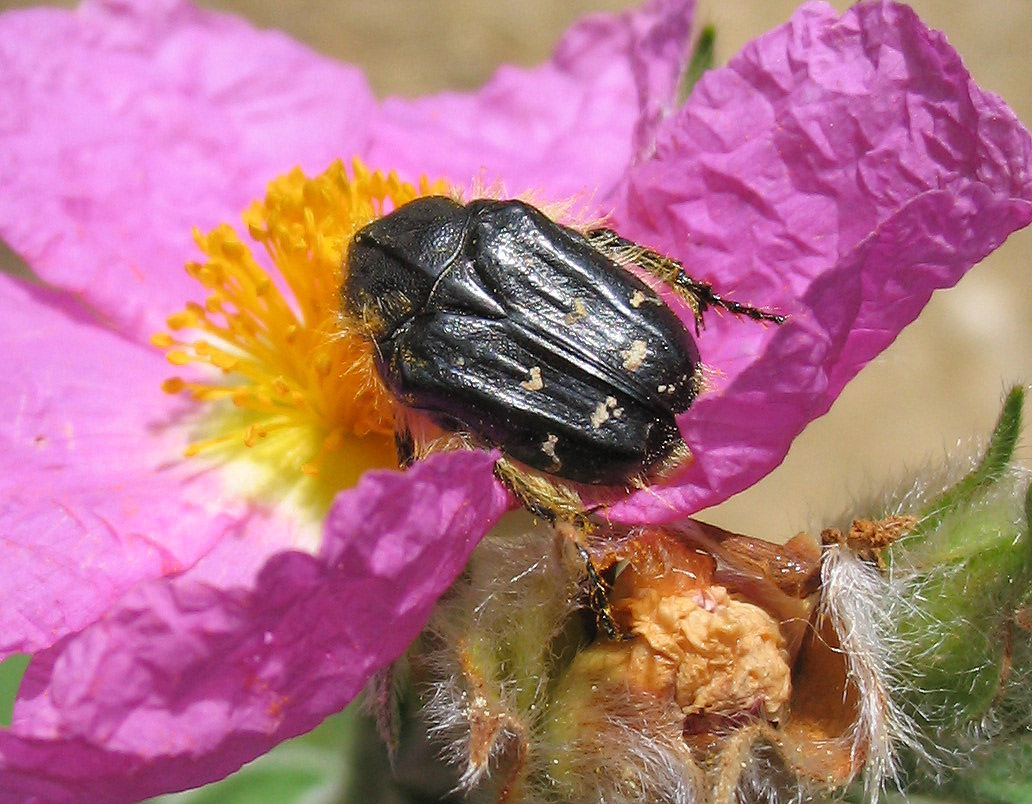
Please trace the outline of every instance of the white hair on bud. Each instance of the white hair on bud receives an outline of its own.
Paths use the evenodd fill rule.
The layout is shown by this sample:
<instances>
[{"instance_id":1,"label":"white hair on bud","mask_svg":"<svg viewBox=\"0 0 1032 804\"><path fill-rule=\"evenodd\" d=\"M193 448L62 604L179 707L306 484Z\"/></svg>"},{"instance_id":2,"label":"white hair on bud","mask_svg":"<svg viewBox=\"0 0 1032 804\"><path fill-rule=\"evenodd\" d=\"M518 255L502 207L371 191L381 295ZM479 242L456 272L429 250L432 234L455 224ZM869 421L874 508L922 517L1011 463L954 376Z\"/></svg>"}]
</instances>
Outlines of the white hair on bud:
<instances>
[{"instance_id":1,"label":"white hair on bud","mask_svg":"<svg viewBox=\"0 0 1032 804\"><path fill-rule=\"evenodd\" d=\"M428 724L428 734L441 745L440 754L443 759L461 770L455 791L470 792L485 779L513 739L518 739L519 730L513 727L513 723L499 713L497 727L491 736L488 749L476 760L471 752L473 708L477 703L471 700L470 692L457 675L451 675L432 685L430 698L424 705L424 716Z\"/></svg>"},{"instance_id":2,"label":"white hair on bud","mask_svg":"<svg viewBox=\"0 0 1032 804\"><path fill-rule=\"evenodd\" d=\"M985 623L964 620L959 612L946 622L931 614L927 603L953 574L966 572L965 562L935 566L922 565L919 552L908 551L906 534L894 549L892 565L884 572L843 545L825 547L822 568L822 591L819 616L829 620L839 639L851 682L858 691L859 712L852 736L854 756L864 760L864 799L876 804L886 784L902 789L911 779L905 778L902 757L907 756L907 772L938 782L975 762L983 750L1022 723L1026 729L1032 721L1032 708L1027 691L1031 666L1013 666L990 709L981 718L966 722L958 704L933 704L934 696L922 696L922 659L897 631L899 622L919 622L930 650L962 628L989 639L1004 637L985 633ZM986 444L973 441L966 450L926 467L887 493L854 505L838 525L845 532L853 518L918 514L979 465ZM1028 469L1011 464L1000 477L955 511L946 508L940 528L951 528L954 516L965 516L968 504L980 509L1010 506L1015 534L1028 527L1022 502L1032 476ZM1017 642L1032 643L1032 634L1017 632ZM967 669L973 686L980 675L979 668Z\"/></svg>"},{"instance_id":3,"label":"white hair on bud","mask_svg":"<svg viewBox=\"0 0 1032 804\"><path fill-rule=\"evenodd\" d=\"M742 761L734 792L734 804L802 804L813 801L827 801L826 790L818 792L811 791L803 782L788 771L782 761L780 747L765 739L754 739L747 745L747 755Z\"/></svg>"},{"instance_id":4,"label":"white hair on bud","mask_svg":"<svg viewBox=\"0 0 1032 804\"><path fill-rule=\"evenodd\" d=\"M431 680L423 709L430 735L443 746L441 756L460 771L456 789L467 793L483 783L505 759L519 759L529 750L536 713L543 711L549 676L551 642L576 610L577 578L570 579L556 551L553 530L542 527L527 527L523 517L514 517L480 544L461 578L438 607L428 627L425 651L422 658ZM486 648L476 635L488 635L491 643ZM495 652L516 658L507 665Z\"/></svg>"},{"instance_id":5,"label":"white hair on bud","mask_svg":"<svg viewBox=\"0 0 1032 804\"><path fill-rule=\"evenodd\" d=\"M561 787L565 794L556 800L567 804L698 804L706 800L704 778L680 736L681 722L657 723L653 713L636 713L629 698L619 710L609 711L595 732L561 744L541 743L536 777L540 780L535 794L526 800L538 804L553 800L549 793L558 781L550 778L549 756L576 757L580 762L565 765Z\"/></svg>"},{"instance_id":6,"label":"white hair on bud","mask_svg":"<svg viewBox=\"0 0 1032 804\"><path fill-rule=\"evenodd\" d=\"M903 596L873 565L861 559L845 545L832 545L825 549L821 568L823 589L818 616L829 621L838 637L847 668L848 680L857 688L859 712L850 737L854 764L864 766L864 787L868 800L876 804L885 781L899 781L898 751L902 746L923 754L916 726L895 701L892 640L894 617L898 605L905 605Z\"/></svg>"}]
</instances>

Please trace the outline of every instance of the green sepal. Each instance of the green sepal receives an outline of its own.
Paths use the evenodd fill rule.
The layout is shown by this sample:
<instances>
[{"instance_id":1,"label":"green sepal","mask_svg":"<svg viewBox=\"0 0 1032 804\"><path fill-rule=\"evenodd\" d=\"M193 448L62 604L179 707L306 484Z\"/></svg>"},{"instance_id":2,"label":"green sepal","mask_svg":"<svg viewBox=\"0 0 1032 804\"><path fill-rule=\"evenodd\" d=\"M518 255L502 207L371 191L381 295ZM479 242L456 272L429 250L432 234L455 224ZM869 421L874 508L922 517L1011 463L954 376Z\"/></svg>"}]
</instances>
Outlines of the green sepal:
<instances>
[{"instance_id":1,"label":"green sepal","mask_svg":"<svg viewBox=\"0 0 1032 804\"><path fill-rule=\"evenodd\" d=\"M932 501L920 512L918 524L909 535L908 542L911 550L915 543L936 532L944 519L950 512L970 503L1003 476L1011 462L1020 433L1025 392L1024 386L1015 386L1008 393L984 454L977 466L956 484Z\"/></svg>"},{"instance_id":2,"label":"green sepal","mask_svg":"<svg viewBox=\"0 0 1032 804\"><path fill-rule=\"evenodd\" d=\"M912 534L892 545L884 555L890 574L907 585L910 604L897 614L895 659L902 683L903 702L920 729L942 736L944 732L959 731L987 712L1001 694L1010 657L1012 617L1032 585L1032 539L1029 532L1029 491L1020 474L1009 468L1020 429L1024 389L1016 386L1008 395L984 456L972 471L925 507Z\"/></svg>"}]
</instances>

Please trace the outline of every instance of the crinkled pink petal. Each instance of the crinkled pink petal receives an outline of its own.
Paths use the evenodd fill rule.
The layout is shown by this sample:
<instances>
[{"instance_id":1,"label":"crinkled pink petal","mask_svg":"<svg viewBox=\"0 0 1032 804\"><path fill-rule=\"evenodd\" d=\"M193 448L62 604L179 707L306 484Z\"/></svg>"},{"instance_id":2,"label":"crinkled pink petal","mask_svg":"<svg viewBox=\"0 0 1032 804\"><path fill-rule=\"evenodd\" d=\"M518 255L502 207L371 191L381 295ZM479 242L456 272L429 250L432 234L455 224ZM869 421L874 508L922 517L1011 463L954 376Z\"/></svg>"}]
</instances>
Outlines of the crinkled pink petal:
<instances>
[{"instance_id":1,"label":"crinkled pink petal","mask_svg":"<svg viewBox=\"0 0 1032 804\"><path fill-rule=\"evenodd\" d=\"M662 127L654 156L631 173L614 218L622 233L681 259L690 271L730 297L788 314L789 322L778 328L710 313L698 345L710 372L709 389L678 421L695 460L671 485L643 490L610 511L615 520L667 521L718 502L752 484L781 462L792 440L810 420L826 412L846 382L917 316L934 289L954 285L966 270L1032 219L1032 139L1000 98L979 89L941 34L927 30L908 7L885 3L859 4L841 17L823 3L804 6L789 23L751 44L725 68L706 74L681 112Z\"/></svg>"},{"instance_id":2,"label":"crinkled pink petal","mask_svg":"<svg viewBox=\"0 0 1032 804\"><path fill-rule=\"evenodd\" d=\"M686 57L694 1L658 0L641 9L618 16L598 15L583 20L566 33L551 60L533 71L504 67L476 94L446 93L413 101L395 99L385 101L370 132L369 157L374 164L390 164L409 174L443 175L463 187L473 178L503 179L510 194L531 190L546 198L563 200L581 196L602 198L612 191L637 155L650 151L657 126L673 104Z\"/></svg>"},{"instance_id":3,"label":"crinkled pink petal","mask_svg":"<svg viewBox=\"0 0 1032 804\"><path fill-rule=\"evenodd\" d=\"M129 588L142 580L181 571L243 525L248 506L220 497L218 478L177 460L185 444L185 433L168 427L178 403L159 390L168 369L160 353L125 340L88 315L72 300L0 274L0 371L5 381L0 399L0 541L4 550L0 583L0 658L14 651L36 651L93 621Z\"/></svg>"},{"instance_id":4,"label":"crinkled pink petal","mask_svg":"<svg viewBox=\"0 0 1032 804\"><path fill-rule=\"evenodd\" d=\"M219 588L198 577L212 560L223 566L247 546L225 542L193 571L174 579L151 582L132 591L99 622L34 659L24 679L11 728L0 733L0 803L46 801L50 804L123 802L220 778L284 739L305 732L348 703L374 672L397 658L420 631L438 597L454 581L480 537L503 514L509 499L493 482L492 465L497 456L484 453L456 453L431 457L406 472L368 472L356 488L339 495L327 520L324 545L318 556L289 551L272 557L253 579Z\"/></svg>"},{"instance_id":5,"label":"crinkled pink petal","mask_svg":"<svg viewBox=\"0 0 1032 804\"><path fill-rule=\"evenodd\" d=\"M182 266L197 254L190 231L235 219L251 200L263 196L268 180L298 164L319 171L337 157L357 153L374 100L362 74L317 55L276 32L260 32L232 17L200 11L185 2L111 2L87 2L76 12L42 9L9 13L0 17L0 202L0 235L47 281L83 296L122 330L142 338L163 327L164 316L198 293Z\"/></svg>"},{"instance_id":6,"label":"crinkled pink petal","mask_svg":"<svg viewBox=\"0 0 1032 804\"><path fill-rule=\"evenodd\" d=\"M122 800L214 779L342 706L375 668L395 657L422 626L433 602L458 572L473 545L509 502L491 474L492 456L470 453L436 458L404 475L371 475L334 510L322 562L297 552L274 558L249 582L278 542L289 543L290 523L225 496L213 474L187 476L178 460L183 433L163 429L175 404L157 390L167 370L159 354L135 344L192 293L179 265L194 252L187 232L235 215L269 178L297 162L314 171L336 156L362 151L363 125L373 119L367 87L356 73L332 65L283 39L172 0L150 2L89 3L76 15L44 10L7 15L0 21L0 182L0 232L46 280L83 296L114 327L110 330L63 296L2 281L14 349L3 357L12 392L5 397L4 537L25 559L6 567L4 648L36 651L10 730L0 734L0 801ZM674 86L663 87L663 64L686 6L657 4L652 13L670 29L626 17L635 34L608 27L640 92L612 110L626 114L646 137ZM607 56L602 45L561 56L570 75ZM614 182L628 155L599 150L597 165L607 164ZM217 542L214 552L182 576L147 580L184 569ZM596 132L584 127L567 132L589 144ZM499 162L497 176L520 167ZM510 124L517 127L522 110L515 105ZM549 155L562 169L562 149ZM633 51L639 41L656 55ZM427 143L423 130L411 142Z\"/></svg>"},{"instance_id":7,"label":"crinkled pink petal","mask_svg":"<svg viewBox=\"0 0 1032 804\"><path fill-rule=\"evenodd\" d=\"M274 32L262 32L233 17L200 11L184 1L94 0L75 13L53 10L10 12L0 19L0 233L45 280L81 295L126 333L143 338L163 326L164 316L198 292L181 268L195 253L189 233L235 219L250 200L261 196L268 181L297 164L316 172L336 158L364 157L373 167L398 168L404 176L445 174L463 186L482 172L517 187L540 186L553 197L615 185L633 154L632 133L644 144L675 90L692 2L658 0L647 10L617 18L598 17L572 29L551 62L536 70L505 69L479 93L388 103L379 111L363 76L351 67L335 64Z\"/></svg>"}]
</instances>

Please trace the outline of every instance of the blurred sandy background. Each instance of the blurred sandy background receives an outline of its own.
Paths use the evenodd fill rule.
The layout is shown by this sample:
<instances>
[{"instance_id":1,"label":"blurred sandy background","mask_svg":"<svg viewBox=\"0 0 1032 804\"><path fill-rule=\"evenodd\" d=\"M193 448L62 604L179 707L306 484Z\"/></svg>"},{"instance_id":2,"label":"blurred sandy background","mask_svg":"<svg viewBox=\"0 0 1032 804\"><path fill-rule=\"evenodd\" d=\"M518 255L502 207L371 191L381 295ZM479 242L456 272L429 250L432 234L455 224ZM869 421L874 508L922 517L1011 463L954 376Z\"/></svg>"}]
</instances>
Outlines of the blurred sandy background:
<instances>
[{"instance_id":1,"label":"blurred sandy background","mask_svg":"<svg viewBox=\"0 0 1032 804\"><path fill-rule=\"evenodd\" d=\"M1032 381L1032 231L1017 234L952 290L937 293L924 313L885 354L861 373L824 418L816 422L799 438L783 465L757 486L703 516L726 527L768 538L784 538L803 528L816 528L909 467L919 466L971 436L987 433L995 418L1003 389L1013 382ZM501 63L534 64L546 58L566 25L592 10L617 10L635 3L617 0L530 0L509 3L466 0L214 0L200 4L246 16L259 26L278 28L333 57L362 65L377 93L411 96L446 89L474 89ZM984 4L959 0L913 0L911 4L929 25L944 31L980 84L1004 96L1027 126L1032 123L1032 0L993 0ZM723 63L748 40L785 20L797 4L791 0L700 0L699 20L717 26L717 64ZM39 3L0 0L0 10ZM0 265L13 266L13 256L0 253ZM832 4L843 11L850 3L838 0ZM1023 458L1030 458L1026 436Z\"/></svg>"}]
</instances>

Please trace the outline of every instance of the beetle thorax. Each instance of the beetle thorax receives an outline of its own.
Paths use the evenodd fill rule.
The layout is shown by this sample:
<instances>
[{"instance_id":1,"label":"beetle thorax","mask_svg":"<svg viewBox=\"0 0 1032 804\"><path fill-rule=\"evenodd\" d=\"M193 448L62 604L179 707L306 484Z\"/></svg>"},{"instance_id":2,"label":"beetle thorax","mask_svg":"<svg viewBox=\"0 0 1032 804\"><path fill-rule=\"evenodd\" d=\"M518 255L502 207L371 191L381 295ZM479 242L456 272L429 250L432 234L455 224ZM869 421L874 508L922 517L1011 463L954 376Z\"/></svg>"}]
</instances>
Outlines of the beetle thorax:
<instances>
[{"instance_id":1,"label":"beetle thorax","mask_svg":"<svg viewBox=\"0 0 1032 804\"><path fill-rule=\"evenodd\" d=\"M419 199L407 205L404 217L388 216L367 225L355 235L349 247L342 296L344 310L370 338L379 340L390 335L423 309L438 279L455 260L464 238L465 218L460 205L446 197L432 196Z\"/></svg>"}]
</instances>

